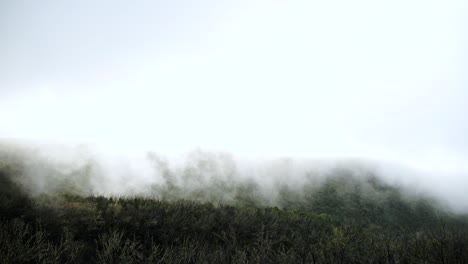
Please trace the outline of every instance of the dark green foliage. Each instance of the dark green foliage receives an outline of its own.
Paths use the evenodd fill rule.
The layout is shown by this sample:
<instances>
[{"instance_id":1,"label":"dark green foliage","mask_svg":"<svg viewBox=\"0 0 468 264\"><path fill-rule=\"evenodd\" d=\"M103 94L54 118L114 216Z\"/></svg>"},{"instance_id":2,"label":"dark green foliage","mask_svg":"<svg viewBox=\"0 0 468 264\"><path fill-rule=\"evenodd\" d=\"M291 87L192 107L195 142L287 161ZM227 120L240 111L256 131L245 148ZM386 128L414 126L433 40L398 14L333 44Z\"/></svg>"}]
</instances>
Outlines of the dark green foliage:
<instances>
[{"instance_id":1,"label":"dark green foliage","mask_svg":"<svg viewBox=\"0 0 468 264\"><path fill-rule=\"evenodd\" d=\"M189 200L158 200L146 198L110 198L99 196L86 197L68 194L30 198L12 178L17 171L4 167L0 171L0 213L0 263L7 263L422 263L468 263L468 222L466 217L452 215L434 207L430 200L405 197L397 188L388 186L373 177L356 178L341 172L329 178L321 185L305 184L301 192L286 186L281 187L278 200L280 208L262 206L263 202L255 197L258 187L254 182L236 188L236 198L230 205L216 200L212 202L196 202Z\"/></svg>"},{"instance_id":2,"label":"dark green foliage","mask_svg":"<svg viewBox=\"0 0 468 264\"><path fill-rule=\"evenodd\" d=\"M62 237L56 244L47 238L48 233L40 227L33 228L20 219L14 219L12 220L3 220L0 224L0 256L2 263L77 263L82 256L84 245L82 242L74 240L69 233L64 232Z\"/></svg>"}]
</instances>

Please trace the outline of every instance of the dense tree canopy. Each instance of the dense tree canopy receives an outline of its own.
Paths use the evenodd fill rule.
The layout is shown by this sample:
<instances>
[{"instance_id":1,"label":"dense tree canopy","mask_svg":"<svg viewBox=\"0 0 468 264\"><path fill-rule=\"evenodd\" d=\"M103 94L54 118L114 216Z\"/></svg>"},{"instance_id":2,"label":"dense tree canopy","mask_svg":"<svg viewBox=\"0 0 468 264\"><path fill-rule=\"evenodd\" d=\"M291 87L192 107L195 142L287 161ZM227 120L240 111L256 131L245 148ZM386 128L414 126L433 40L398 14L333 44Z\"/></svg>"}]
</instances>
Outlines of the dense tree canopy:
<instances>
[{"instance_id":1,"label":"dense tree canopy","mask_svg":"<svg viewBox=\"0 0 468 264\"><path fill-rule=\"evenodd\" d=\"M468 263L468 221L465 216L455 215L443 210L427 197L408 197L397 188L385 184L373 176L358 179L345 171L337 171L321 184L305 184L300 191L285 185L279 188L277 207L265 206L261 199L256 198L257 187L255 183L249 182L235 186L235 199L228 202L217 199L202 202L197 199L179 199L168 194L163 198L83 196L65 192L61 194L31 196L16 179L22 170L14 164L0 167L0 259L5 263ZM202 197L211 197L199 192ZM224 184L219 184L220 192Z\"/></svg>"}]
</instances>

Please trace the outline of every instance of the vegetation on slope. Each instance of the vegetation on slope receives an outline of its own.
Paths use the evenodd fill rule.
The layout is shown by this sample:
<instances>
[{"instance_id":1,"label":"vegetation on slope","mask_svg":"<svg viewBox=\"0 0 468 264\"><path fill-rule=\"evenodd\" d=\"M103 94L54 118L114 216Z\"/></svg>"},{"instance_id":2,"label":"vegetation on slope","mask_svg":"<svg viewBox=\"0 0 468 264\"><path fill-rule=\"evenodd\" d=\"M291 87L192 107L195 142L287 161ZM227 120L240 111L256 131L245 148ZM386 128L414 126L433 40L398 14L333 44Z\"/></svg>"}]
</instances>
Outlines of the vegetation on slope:
<instances>
[{"instance_id":1,"label":"vegetation on slope","mask_svg":"<svg viewBox=\"0 0 468 264\"><path fill-rule=\"evenodd\" d=\"M408 197L397 188L384 184L372 175L363 178L355 177L347 171L337 171L321 184L305 184L300 192L286 185L280 187L277 207L266 206L255 195L258 186L254 183L237 183L235 199L228 203L217 200L203 202L190 200L125 197L80 196L66 193L50 195L30 196L22 187L21 181L17 181L22 169L17 164L9 163L0 167L0 258L3 263L468 263L468 221L466 217L452 214L442 210L427 198Z\"/></svg>"}]
</instances>

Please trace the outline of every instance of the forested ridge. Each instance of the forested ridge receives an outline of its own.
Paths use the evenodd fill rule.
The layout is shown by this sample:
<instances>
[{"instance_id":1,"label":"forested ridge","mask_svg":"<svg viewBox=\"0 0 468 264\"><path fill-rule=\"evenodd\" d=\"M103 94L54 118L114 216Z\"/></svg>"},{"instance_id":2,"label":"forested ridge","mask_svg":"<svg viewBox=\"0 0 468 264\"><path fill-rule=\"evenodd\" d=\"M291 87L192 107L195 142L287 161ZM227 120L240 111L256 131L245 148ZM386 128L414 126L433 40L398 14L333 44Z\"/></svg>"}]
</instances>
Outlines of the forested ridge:
<instances>
[{"instance_id":1,"label":"forested ridge","mask_svg":"<svg viewBox=\"0 0 468 264\"><path fill-rule=\"evenodd\" d=\"M235 199L228 202L217 200L182 199L168 195L157 198L145 197L82 195L65 191L61 193L31 195L19 180L21 169L18 164L4 162L0 168L0 262L5 263L448 263L468 263L468 217L452 213L430 197L417 196L411 197L402 192L399 188L385 183L373 174L359 179L345 170L338 170L321 184L305 184L300 194L286 185L280 187L276 206L268 206L256 197L257 185L253 183L237 183L235 190Z\"/></svg>"}]
</instances>

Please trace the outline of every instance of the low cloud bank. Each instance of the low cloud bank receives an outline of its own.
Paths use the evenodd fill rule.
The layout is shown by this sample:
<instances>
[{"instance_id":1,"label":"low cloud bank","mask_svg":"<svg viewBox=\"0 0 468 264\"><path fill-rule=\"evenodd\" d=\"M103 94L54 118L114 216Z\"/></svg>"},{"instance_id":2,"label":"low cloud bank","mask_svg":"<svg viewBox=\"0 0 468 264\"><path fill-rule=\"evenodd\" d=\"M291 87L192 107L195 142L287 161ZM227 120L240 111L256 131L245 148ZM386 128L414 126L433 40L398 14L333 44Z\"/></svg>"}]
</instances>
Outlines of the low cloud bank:
<instances>
[{"instance_id":1,"label":"low cloud bank","mask_svg":"<svg viewBox=\"0 0 468 264\"><path fill-rule=\"evenodd\" d=\"M98 146L29 142L9 141L0 142L0 170L8 173L29 192L33 195L70 193L79 195L130 196L141 196L167 200L185 199L228 203L233 202L253 203L266 206L282 206L285 192L299 201L321 186L330 178L343 179L340 192L353 192L358 188L365 195L379 197L379 186L390 186L399 188L405 198L424 197L437 200L440 205L456 212L468 213L468 195L464 191L462 174L453 175L416 170L394 163L360 159L310 159L288 158L242 158L229 153L197 149L183 154L167 156L154 152L146 152L127 154L117 154L108 152ZM380 185L372 184L378 180Z\"/></svg>"}]
</instances>

